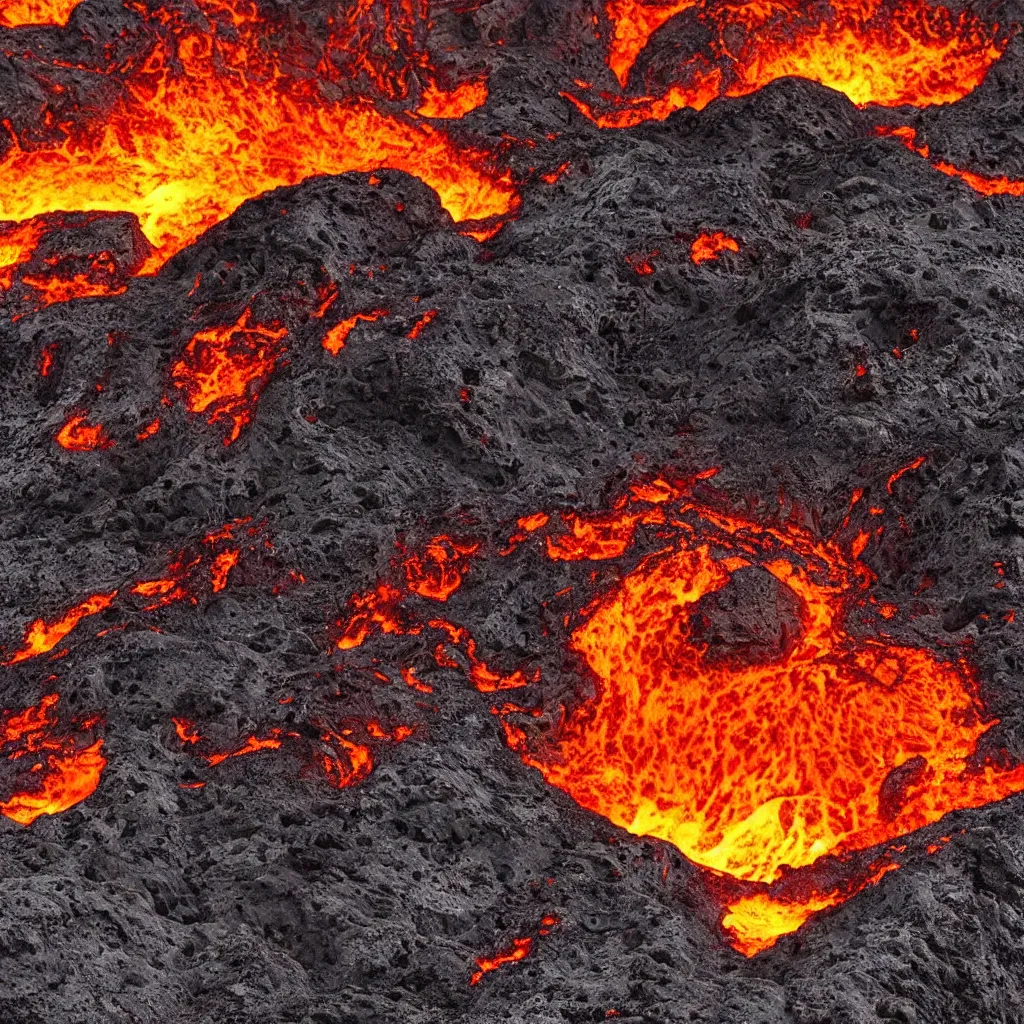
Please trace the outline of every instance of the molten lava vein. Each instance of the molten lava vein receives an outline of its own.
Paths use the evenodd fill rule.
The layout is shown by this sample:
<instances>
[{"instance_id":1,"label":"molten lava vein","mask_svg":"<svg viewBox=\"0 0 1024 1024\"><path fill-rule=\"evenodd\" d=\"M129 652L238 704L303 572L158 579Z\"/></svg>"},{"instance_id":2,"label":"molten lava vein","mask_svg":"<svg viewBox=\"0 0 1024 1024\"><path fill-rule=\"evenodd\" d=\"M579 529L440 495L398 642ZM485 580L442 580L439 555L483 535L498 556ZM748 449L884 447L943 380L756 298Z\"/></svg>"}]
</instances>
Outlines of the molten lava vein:
<instances>
[{"instance_id":1,"label":"molten lava vein","mask_svg":"<svg viewBox=\"0 0 1024 1024\"><path fill-rule=\"evenodd\" d=\"M629 96L602 95L598 105L569 94L563 94L600 127L623 128L651 119L662 120L680 108L701 109L716 98L746 96L787 75L805 78L841 92L857 105L924 106L956 102L981 84L991 66L1000 59L1009 39L1006 33L967 10L958 15L924 0L812 0L808 4L785 0L735 5L711 0L644 4L631 0L609 0L606 11L614 29L607 61L622 86L651 35L674 15L692 8L711 40L707 50L684 59L673 82L660 94Z\"/></svg>"},{"instance_id":2,"label":"molten lava vein","mask_svg":"<svg viewBox=\"0 0 1024 1024\"><path fill-rule=\"evenodd\" d=\"M389 168L415 175L433 190L456 222L511 216L519 199L509 172L497 170L488 151L455 143L449 134L412 114L384 113L369 98L333 99L324 94L322 78L289 73L282 55L272 50L267 40L270 28L253 5L240 1L208 6L210 30L202 30L171 9L156 8L144 16L159 35L146 59L109 72L120 77L123 90L102 124L72 130L61 146L39 149L15 142L0 164L0 220L23 222L54 211L125 211L135 214L154 251L141 272L151 273L247 200L281 186L294 185L313 176Z\"/></svg>"},{"instance_id":3,"label":"molten lava vein","mask_svg":"<svg viewBox=\"0 0 1024 1024\"><path fill-rule=\"evenodd\" d=\"M1004 175L996 176L986 176L958 167L945 161L931 159L929 145L917 143L917 132L909 126L877 126L874 132L881 136L895 137L910 151L928 160L934 169L950 177L958 178L975 191L986 196L1001 195L1024 196L1024 180L1011 179Z\"/></svg>"}]
</instances>

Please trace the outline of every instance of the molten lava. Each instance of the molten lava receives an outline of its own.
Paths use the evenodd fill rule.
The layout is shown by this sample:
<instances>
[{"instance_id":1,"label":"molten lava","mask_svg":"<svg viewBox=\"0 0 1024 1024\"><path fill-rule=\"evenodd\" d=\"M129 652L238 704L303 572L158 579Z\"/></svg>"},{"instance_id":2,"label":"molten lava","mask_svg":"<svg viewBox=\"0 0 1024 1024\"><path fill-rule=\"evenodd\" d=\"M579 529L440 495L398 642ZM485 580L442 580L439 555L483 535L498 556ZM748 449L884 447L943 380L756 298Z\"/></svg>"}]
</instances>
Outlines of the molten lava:
<instances>
[{"instance_id":1,"label":"molten lava","mask_svg":"<svg viewBox=\"0 0 1024 1024\"><path fill-rule=\"evenodd\" d=\"M821 541L797 524L761 523L690 502L640 513L635 500L617 513L623 539L633 534L639 513L678 532L673 542L649 555L596 605L571 636L571 648L583 658L597 686L597 697L564 717L551 744L538 743L503 716L507 739L526 761L577 801L637 835L659 836L714 873L761 886L761 893L733 906L731 921L745 948L763 948L822 906L835 904L853 893L815 894L811 901L776 898L766 888L824 856L866 850L936 821L954 809L980 806L1024 790L1024 767L986 761L978 753L979 740L995 725L978 700L974 670L963 661L944 660L929 650L849 634L844 626L849 606L870 584L870 570L836 541ZM739 571L764 573L799 607L799 629L778 654L757 660L717 653L700 638L701 602L726 589ZM605 558L611 525L606 514L591 546L594 557ZM576 556L587 557L586 543L575 525L571 534ZM852 550L862 551L866 533L853 541Z\"/></svg>"},{"instance_id":2,"label":"molten lava","mask_svg":"<svg viewBox=\"0 0 1024 1024\"><path fill-rule=\"evenodd\" d=\"M79 412L71 415L57 434L55 440L63 448L69 451L89 451L105 449L112 447L114 443L107 435L102 425L88 423L86 414Z\"/></svg>"},{"instance_id":3,"label":"molten lava","mask_svg":"<svg viewBox=\"0 0 1024 1024\"><path fill-rule=\"evenodd\" d=\"M710 233L701 233L691 242L690 255L691 261L696 264L718 259L721 253L726 251L739 252L739 244L737 240L720 231Z\"/></svg>"},{"instance_id":4,"label":"molten lava","mask_svg":"<svg viewBox=\"0 0 1024 1024\"><path fill-rule=\"evenodd\" d=\"M109 592L96 594L77 604L55 620L48 622L42 618L34 620L26 629L22 646L3 662L4 665L12 665L47 653L59 644L78 624L84 618L96 614L111 606L119 591L114 590Z\"/></svg>"},{"instance_id":5,"label":"molten lava","mask_svg":"<svg viewBox=\"0 0 1024 1024\"><path fill-rule=\"evenodd\" d=\"M0 4L0 26L7 28L15 28L29 26L50 26L61 27L66 25L73 11L81 0L3 0Z\"/></svg>"},{"instance_id":6,"label":"molten lava","mask_svg":"<svg viewBox=\"0 0 1024 1024\"><path fill-rule=\"evenodd\" d=\"M134 214L154 250L138 272L151 273L246 201L278 187L293 185L314 176L389 168L413 174L435 191L455 222L493 222L514 215L520 199L509 172L498 169L489 150L457 143L444 131L412 113L383 112L373 98L403 99L401 88L380 95L381 76L363 75L380 53L402 55L397 40L374 38L374 3L362 0L356 5L368 18L354 27L353 52L340 37L346 27L339 22L314 75L315 51L312 42L245 0L200 3L201 14L189 16L175 8L134 6L151 41L149 53L103 72L116 80L114 105L99 119L62 128L64 141L44 149L16 137L0 164L0 219L27 224L40 215L61 211L122 211ZM480 99L479 86L454 90L445 102L435 93L423 97L427 109L450 116ZM402 4L403 31L425 31L426 11ZM328 83L342 80L349 99L328 96ZM340 53L360 66L343 69L335 59ZM424 65L428 56L419 49L415 62ZM410 81L413 66L400 69Z\"/></svg>"},{"instance_id":7,"label":"molten lava","mask_svg":"<svg viewBox=\"0 0 1024 1024\"><path fill-rule=\"evenodd\" d=\"M906 126L878 126L875 130L877 135L897 138L907 149L928 160L934 169L950 177L958 178L975 191L986 196L999 195L1024 196L1024 180L1011 179L1004 175L994 177L981 175L971 171L962 169L944 161L930 159L930 148L925 144L918 144L916 132L913 128Z\"/></svg>"},{"instance_id":8,"label":"molten lava","mask_svg":"<svg viewBox=\"0 0 1024 1024\"><path fill-rule=\"evenodd\" d=\"M736 5L706 0L641 3L636 0L610 0L605 8L613 31L607 62L624 89L639 55L655 32L674 16L690 10L710 39L707 50L685 57L668 89L658 94L617 96L603 92L597 105L563 92L582 113L603 128L625 128L650 119L662 120L683 107L700 110L715 98L746 96L779 79L790 76L804 78L841 92L857 105L924 106L956 102L977 87L1007 47L1008 34L969 10L957 14L923 0L814 0L805 4L784 0Z\"/></svg>"},{"instance_id":9,"label":"molten lava","mask_svg":"<svg viewBox=\"0 0 1024 1024\"><path fill-rule=\"evenodd\" d=\"M530 953L534 941L530 936L515 938L509 948L490 957L481 957L476 960L478 970L473 973L470 980L470 985L474 986L478 984L486 973L493 971L507 964L522 961Z\"/></svg>"},{"instance_id":10,"label":"molten lava","mask_svg":"<svg viewBox=\"0 0 1024 1024\"><path fill-rule=\"evenodd\" d=\"M207 414L207 423L229 422L232 428L223 443L227 445L238 439L243 427L250 422L256 402L286 351L282 343L288 331L279 325L250 324L251 311L248 307L235 323L210 328L196 333L186 345L181 357L172 368L172 379L176 387L184 391L187 410L194 414Z\"/></svg>"},{"instance_id":11,"label":"molten lava","mask_svg":"<svg viewBox=\"0 0 1024 1024\"><path fill-rule=\"evenodd\" d=\"M47 694L37 705L20 712L3 711L2 750L8 760L24 763L23 758L34 762L24 775L24 788L16 791L0 804L0 813L21 825L30 826L39 816L58 814L79 803L95 791L107 762L102 753L103 739L96 739L84 747L81 742L96 723L95 719L81 722L71 733L61 732L55 710L59 698L57 694Z\"/></svg>"},{"instance_id":12,"label":"molten lava","mask_svg":"<svg viewBox=\"0 0 1024 1024\"><path fill-rule=\"evenodd\" d=\"M372 322L388 315L388 309L375 309L364 313L357 313L341 321L329 329L325 334L322 340L323 348L333 356L337 356L346 343L353 329L361 322Z\"/></svg>"},{"instance_id":13,"label":"molten lava","mask_svg":"<svg viewBox=\"0 0 1024 1024\"><path fill-rule=\"evenodd\" d=\"M445 535L440 535L427 543L422 554L412 554L404 561L407 586L412 593L439 601L445 601L460 587L464 575L468 568L470 558L480 547L478 542L457 540Z\"/></svg>"}]
</instances>

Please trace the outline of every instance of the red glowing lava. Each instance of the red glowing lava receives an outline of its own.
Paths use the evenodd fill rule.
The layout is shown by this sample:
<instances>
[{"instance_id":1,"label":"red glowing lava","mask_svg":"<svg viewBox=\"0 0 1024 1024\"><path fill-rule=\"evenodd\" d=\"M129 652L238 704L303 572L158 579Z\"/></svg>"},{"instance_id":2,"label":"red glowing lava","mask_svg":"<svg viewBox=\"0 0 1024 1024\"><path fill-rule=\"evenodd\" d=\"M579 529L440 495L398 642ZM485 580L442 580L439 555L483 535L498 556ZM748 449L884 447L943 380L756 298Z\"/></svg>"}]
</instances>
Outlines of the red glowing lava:
<instances>
[{"instance_id":1,"label":"red glowing lava","mask_svg":"<svg viewBox=\"0 0 1024 1024\"><path fill-rule=\"evenodd\" d=\"M710 233L705 232L698 235L691 244L690 253L691 261L696 264L719 259L720 254L726 251L739 252L739 244L737 240L720 231Z\"/></svg>"},{"instance_id":2,"label":"red glowing lava","mask_svg":"<svg viewBox=\"0 0 1024 1024\"><path fill-rule=\"evenodd\" d=\"M445 601L460 587L464 575L468 568L470 558L480 547L479 542L461 541L441 534L428 542L422 553L410 555L405 562L407 587L412 593L439 601Z\"/></svg>"},{"instance_id":3,"label":"red glowing lava","mask_svg":"<svg viewBox=\"0 0 1024 1024\"><path fill-rule=\"evenodd\" d=\"M388 309L375 309L367 312L357 313L341 321L329 329L325 334L322 340L322 346L333 356L337 356L346 343L351 332L360 322L372 322L388 315Z\"/></svg>"},{"instance_id":4,"label":"red glowing lava","mask_svg":"<svg viewBox=\"0 0 1024 1024\"><path fill-rule=\"evenodd\" d=\"M207 423L227 422L232 426L223 443L227 445L238 439L243 427L250 422L256 402L286 351L282 342L288 331L280 325L250 324L251 311L248 307L234 324L211 327L196 333L185 346L181 357L172 368L171 375L175 386L184 391L186 406L190 413L207 416Z\"/></svg>"},{"instance_id":5,"label":"red glowing lava","mask_svg":"<svg viewBox=\"0 0 1024 1024\"><path fill-rule=\"evenodd\" d=\"M4 665L12 665L47 653L59 644L78 624L84 618L96 614L111 606L119 591L113 591L93 595L73 607L56 619L49 622L41 618L34 620L26 629L22 646L3 662Z\"/></svg>"},{"instance_id":6,"label":"red glowing lava","mask_svg":"<svg viewBox=\"0 0 1024 1024\"><path fill-rule=\"evenodd\" d=\"M438 310L432 309L424 313L407 333L406 337L411 340L417 339L438 314Z\"/></svg>"},{"instance_id":7,"label":"red glowing lava","mask_svg":"<svg viewBox=\"0 0 1024 1024\"><path fill-rule=\"evenodd\" d=\"M200 742L202 737L198 732L194 723L186 719L178 717L173 717L172 721L175 727L176 734L182 743L194 744Z\"/></svg>"},{"instance_id":8,"label":"red glowing lava","mask_svg":"<svg viewBox=\"0 0 1024 1024\"><path fill-rule=\"evenodd\" d=\"M481 957L476 960L478 970L473 973L470 980L470 985L475 986L480 982L485 974L495 970L507 964L521 961L525 959L532 949L534 940L529 936L515 938L510 947L489 957Z\"/></svg>"},{"instance_id":9,"label":"red glowing lava","mask_svg":"<svg viewBox=\"0 0 1024 1024\"><path fill-rule=\"evenodd\" d=\"M151 273L250 198L315 176L389 168L413 174L433 190L456 222L491 224L514 215L520 199L509 172L498 168L489 149L455 142L445 131L411 112L383 111L376 101L411 101L409 82L429 80L431 58L419 41L427 26L426 5L362 0L333 21L333 34L325 46L313 43L284 18L276 19L247 0L202 3L190 14L171 7L134 5L152 44L145 57L106 69L116 100L101 118L62 127L63 141L44 148L8 133L13 143L0 163L0 217L31 234L33 217L64 211L134 213L153 252L136 273ZM481 100L481 84L463 84L446 93L434 85L421 97L424 110L451 118ZM31 240L10 235L6 248L0 239L0 268L16 266ZM349 98L338 99L338 83Z\"/></svg>"},{"instance_id":10,"label":"red glowing lava","mask_svg":"<svg viewBox=\"0 0 1024 1024\"><path fill-rule=\"evenodd\" d=\"M587 102L575 95L563 93L582 113L603 128L626 128L650 119L662 120L683 107L700 110L715 98L746 96L783 77L801 77L841 92L857 105L924 106L956 102L978 86L1006 48L1009 34L969 10L957 14L923 0L815 0L801 5L777 2L735 5L703 0L641 3L636 0L609 0L605 8L613 32L606 61L624 89L637 59L653 34L671 19L688 11L710 39L706 50L683 58L669 87L661 92L638 95L601 94L598 104Z\"/></svg>"},{"instance_id":11,"label":"red glowing lava","mask_svg":"<svg viewBox=\"0 0 1024 1024\"><path fill-rule=\"evenodd\" d=\"M421 116L436 119L459 119L486 103L488 96L488 87L485 78L463 82L451 92L444 92L433 83L428 83L421 93L421 99L416 111Z\"/></svg>"},{"instance_id":12,"label":"red glowing lava","mask_svg":"<svg viewBox=\"0 0 1024 1024\"><path fill-rule=\"evenodd\" d=\"M930 159L930 148L925 144L917 144L917 132L909 126L877 126L874 131L879 135L897 138L906 148L929 161L934 169L950 177L958 178L975 191L985 196L1004 195L1019 197L1024 196L1024 180L1011 179L1004 175L994 177L981 175L977 173L959 168L945 161Z\"/></svg>"},{"instance_id":13,"label":"red glowing lava","mask_svg":"<svg viewBox=\"0 0 1024 1024\"><path fill-rule=\"evenodd\" d=\"M66 25L73 11L81 0L3 0L0 4L0 26L7 28L15 28L29 26L51 26L60 27Z\"/></svg>"},{"instance_id":14,"label":"red glowing lava","mask_svg":"<svg viewBox=\"0 0 1024 1024\"><path fill-rule=\"evenodd\" d=\"M57 434L55 440L64 450L81 452L106 449L112 447L115 443L107 435L102 425L98 424L89 424L86 413L78 412L71 415Z\"/></svg>"},{"instance_id":15,"label":"red glowing lava","mask_svg":"<svg viewBox=\"0 0 1024 1024\"><path fill-rule=\"evenodd\" d=\"M8 760L31 765L24 773L22 783L25 788L17 790L0 803L0 813L21 825L28 826L41 816L58 814L79 803L95 791L107 762L102 753L103 739L96 739L86 745L82 744L98 721L94 718L77 723L71 732L61 730L55 709L60 697L53 692L43 697L38 704L20 712L2 711L2 751Z\"/></svg>"},{"instance_id":16,"label":"red glowing lava","mask_svg":"<svg viewBox=\"0 0 1024 1024\"><path fill-rule=\"evenodd\" d=\"M251 735L238 747L233 750L206 755L205 759L211 767L217 766L229 759L248 755L265 750L280 750L282 730L278 728L272 728L266 737L259 737Z\"/></svg>"},{"instance_id":17,"label":"red glowing lava","mask_svg":"<svg viewBox=\"0 0 1024 1024\"><path fill-rule=\"evenodd\" d=\"M566 715L550 745L532 740L504 716L507 738L524 760L581 804L636 834L664 838L694 862L726 877L760 886L759 892L729 908L740 949L764 948L822 906L840 902L852 892L816 893L811 900L779 897L771 887L823 856L866 850L936 821L952 810L979 806L1024 790L1024 767L986 761L978 753L978 742L994 725L978 699L975 672L965 661L944 660L932 651L849 634L844 625L851 603L866 591L873 577L859 557L868 535L859 535L847 551L838 541L823 541L796 523L763 523L686 500L645 509L635 495L618 513L623 537L631 536L640 513L650 524L662 520L665 541L588 610L569 643L591 672L598 696ZM763 574L798 607L799 631L780 652L758 660L716 652L700 639L704 603L730 586L739 572ZM594 516L604 532L593 540L593 554L605 558L611 525L606 514ZM573 549L584 543L573 525Z\"/></svg>"}]
</instances>

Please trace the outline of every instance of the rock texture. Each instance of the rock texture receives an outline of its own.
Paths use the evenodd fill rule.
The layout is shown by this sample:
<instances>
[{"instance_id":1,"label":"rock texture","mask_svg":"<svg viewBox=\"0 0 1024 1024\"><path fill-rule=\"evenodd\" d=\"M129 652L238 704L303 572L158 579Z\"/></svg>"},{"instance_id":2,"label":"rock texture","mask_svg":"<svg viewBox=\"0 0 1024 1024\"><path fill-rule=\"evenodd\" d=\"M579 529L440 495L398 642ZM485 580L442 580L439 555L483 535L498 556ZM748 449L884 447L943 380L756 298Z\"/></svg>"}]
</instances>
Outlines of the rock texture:
<instances>
[{"instance_id":1,"label":"rock texture","mask_svg":"<svg viewBox=\"0 0 1024 1024\"><path fill-rule=\"evenodd\" d=\"M57 305L1 326L0 634L12 649L29 619L59 612L88 594L159 575L170 550L237 516L264 521L275 550L248 561L224 592L150 616L109 611L58 660L7 667L0 678L3 707L23 708L54 687L70 712L104 711L108 765L97 793L72 810L25 827L0 819L0 950L3 1021L349 1024L353 1022L605 1021L773 1024L1022 1021L1022 798L954 816L931 832L956 835L937 855L911 855L900 870L751 961L727 947L706 884L673 848L632 837L576 806L508 751L488 702L455 670L431 671L432 697L333 665L328 632L350 595L375 584L403 537L411 546L462 521L488 537L515 517L541 509L601 508L626 478L645 469L722 467L715 483L738 502L777 512L781 492L831 533L858 486L902 516L868 552L877 597L902 609L887 631L916 645L971 645L999 745L1024 758L1021 623L1007 623L1024 571L1022 392L1024 198L983 198L872 129L876 123L912 123L948 160L1022 178L1024 48L1016 41L980 88L956 105L919 112L858 110L840 95L799 79L623 132L599 132L556 96L574 75L600 68L601 49L580 31L586 12L525 0L441 12L437 39L487 49L492 97L456 129L540 140L510 153L518 170L572 165L555 184L529 179L519 217L483 246L459 235L426 186L397 172L318 179L249 202L151 279L133 280L125 296ZM234 321L250 303L255 317L288 325L288 352L237 443L160 397L169 391L169 367L196 329ZM487 655L509 666L532 655L569 698L581 685L570 659L543 639L540 602L591 567L553 567L534 557L484 564L448 603L451 618L470 622ZM308 732L315 717L374 716L419 724L411 740L379 750L369 778L339 792L287 751L236 759L207 772L174 736L174 715L195 720L223 749L271 726ZM359 326L336 359L319 345L324 326L300 300L327 271L349 310L388 306L391 316ZM63 452L52 440L71 408L83 406L118 439L159 413L164 426L150 441L86 453ZM468 985L474 961L529 933L537 938L530 956ZM740 251L694 266L688 242L705 227L740 238ZM28 119L29 68L9 60L4 115ZM77 15L103 38L120 16L116 5L90 0ZM735 614L719 607L708 626L741 645ZM928 461L885 494L888 475L922 453ZM55 371L39 377L39 350L57 341ZM271 584L293 568L307 581L274 596ZM625 257L654 252L651 275L638 275ZM415 341L405 335L427 307L439 312ZM769 609L760 642L778 643ZM544 914L562 923L538 937Z\"/></svg>"}]
</instances>

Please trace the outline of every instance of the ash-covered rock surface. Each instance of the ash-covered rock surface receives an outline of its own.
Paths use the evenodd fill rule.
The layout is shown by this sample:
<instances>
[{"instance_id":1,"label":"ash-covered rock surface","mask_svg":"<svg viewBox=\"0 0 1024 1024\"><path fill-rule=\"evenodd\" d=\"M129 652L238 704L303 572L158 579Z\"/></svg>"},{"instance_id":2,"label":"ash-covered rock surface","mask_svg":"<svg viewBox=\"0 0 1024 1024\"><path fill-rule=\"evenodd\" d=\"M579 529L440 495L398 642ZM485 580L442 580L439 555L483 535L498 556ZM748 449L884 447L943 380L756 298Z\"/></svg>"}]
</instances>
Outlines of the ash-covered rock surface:
<instances>
[{"instance_id":1,"label":"ash-covered rock surface","mask_svg":"<svg viewBox=\"0 0 1024 1024\"><path fill-rule=\"evenodd\" d=\"M133 280L123 296L58 305L1 325L0 634L12 650L30 619L54 616L87 595L159 576L169 552L236 517L264 523L274 549L219 593L148 616L110 610L56 661L34 660L2 669L2 706L21 709L57 689L68 713L103 712L108 764L96 793L71 810L24 827L0 818L0 1021L350 1024L357 1022L626 1021L773 1024L1021 1021L1024 908L1022 797L952 816L927 834L957 834L937 855L911 854L898 871L750 961L726 945L707 885L671 846L634 837L576 806L507 748L490 704L457 670L432 669L430 697L360 672L334 671L330 630L351 595L375 585L402 539L411 546L460 522L484 536L535 510L602 509L630 478L649 470L721 468L715 486L769 516L792 500L824 536L838 528L855 488L892 511L866 559L879 578L871 593L901 610L884 628L898 641L970 652L999 746L1024 759L1021 622L1010 622L1024 572L1024 454L1019 394L1024 386L1024 198L983 198L873 129L879 123L913 123L949 159L1024 178L1021 127L1024 48L1016 41L979 89L954 106L921 111L858 110L841 95L798 79L623 132L600 132L558 98L556 85L601 55L554 56L551 38L575 21L555 4L500 4L445 16L437 31L490 41L491 99L463 129L540 140L513 160L543 169L571 165L553 185L531 177L518 218L482 245L458 234L429 188L397 172L318 179L249 202L151 279ZM173 401L168 368L197 329L236 321L245 309L288 326L287 354L235 444ZM570 697L585 685L572 658L543 644L541 602L551 598L551 564L494 561L469 574L446 611L473 626L486 655L512 667L525 657L545 658L545 679ZM418 724L410 740L379 750L368 778L338 791L289 752L235 758L207 772L175 736L172 716L196 721L221 749L274 727L303 733L314 719L373 716ZM782 645L791 613L757 580L730 600L754 604L749 635L726 598L708 612L708 635L754 659ZM345 309L389 308L388 317L359 325L335 359L325 353L308 295L325 276L338 282ZM52 438L78 406L121 441L103 452L64 452ZM739 238L740 250L696 266L688 245L705 228ZM468 984L477 959L533 935L531 955ZM889 475L922 454L927 462L886 492ZM306 581L272 594L271 581L292 568ZM163 426L145 445L129 441L156 414ZM53 372L39 376L39 351L58 342ZM406 335L427 308L438 313L414 341ZM626 256L645 254L654 272L639 275Z\"/></svg>"}]
</instances>

